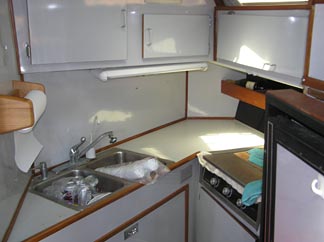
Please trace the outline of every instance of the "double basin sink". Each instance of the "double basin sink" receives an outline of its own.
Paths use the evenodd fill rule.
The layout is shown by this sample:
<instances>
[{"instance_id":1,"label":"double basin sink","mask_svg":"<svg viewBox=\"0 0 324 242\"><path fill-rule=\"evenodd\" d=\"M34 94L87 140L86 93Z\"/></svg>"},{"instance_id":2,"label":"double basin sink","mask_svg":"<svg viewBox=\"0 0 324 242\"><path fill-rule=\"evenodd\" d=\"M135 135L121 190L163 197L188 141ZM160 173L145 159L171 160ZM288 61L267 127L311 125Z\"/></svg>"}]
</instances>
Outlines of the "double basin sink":
<instances>
[{"instance_id":1,"label":"double basin sink","mask_svg":"<svg viewBox=\"0 0 324 242\"><path fill-rule=\"evenodd\" d=\"M74 166L57 174L53 174L47 179L42 181L39 177L35 177L29 190L33 193L39 195L59 204L77 210L82 210L89 206L110 195L117 192L126 187L134 183L134 182L96 171L95 169L102 167L107 167L126 164L149 157L149 155L134 152L117 148L114 148L98 153L96 159L89 161L81 162L78 166ZM173 161L162 159L157 159L166 166Z\"/></svg>"}]
</instances>

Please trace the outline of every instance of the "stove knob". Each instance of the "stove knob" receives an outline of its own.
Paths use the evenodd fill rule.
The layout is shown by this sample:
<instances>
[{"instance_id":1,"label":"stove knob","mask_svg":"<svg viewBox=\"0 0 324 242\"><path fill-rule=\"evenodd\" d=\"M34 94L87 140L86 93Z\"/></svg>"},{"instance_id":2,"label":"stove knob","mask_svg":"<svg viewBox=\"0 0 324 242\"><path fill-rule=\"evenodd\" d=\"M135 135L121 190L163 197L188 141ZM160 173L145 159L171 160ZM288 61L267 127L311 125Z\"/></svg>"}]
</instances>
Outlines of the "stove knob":
<instances>
[{"instance_id":1,"label":"stove knob","mask_svg":"<svg viewBox=\"0 0 324 242\"><path fill-rule=\"evenodd\" d=\"M232 189L229 187L224 187L222 191L222 194L227 197L229 197L227 198L231 197L232 193Z\"/></svg>"},{"instance_id":2,"label":"stove knob","mask_svg":"<svg viewBox=\"0 0 324 242\"><path fill-rule=\"evenodd\" d=\"M217 187L219 184L219 180L215 177L214 177L210 179L210 185L214 187Z\"/></svg>"},{"instance_id":3,"label":"stove knob","mask_svg":"<svg viewBox=\"0 0 324 242\"><path fill-rule=\"evenodd\" d=\"M236 203L237 207L240 207L244 204L242 204L242 200L241 199L237 199Z\"/></svg>"},{"instance_id":4,"label":"stove knob","mask_svg":"<svg viewBox=\"0 0 324 242\"><path fill-rule=\"evenodd\" d=\"M237 199L236 203L237 207L241 208L243 211L246 207L245 204L244 206L241 199Z\"/></svg>"}]
</instances>

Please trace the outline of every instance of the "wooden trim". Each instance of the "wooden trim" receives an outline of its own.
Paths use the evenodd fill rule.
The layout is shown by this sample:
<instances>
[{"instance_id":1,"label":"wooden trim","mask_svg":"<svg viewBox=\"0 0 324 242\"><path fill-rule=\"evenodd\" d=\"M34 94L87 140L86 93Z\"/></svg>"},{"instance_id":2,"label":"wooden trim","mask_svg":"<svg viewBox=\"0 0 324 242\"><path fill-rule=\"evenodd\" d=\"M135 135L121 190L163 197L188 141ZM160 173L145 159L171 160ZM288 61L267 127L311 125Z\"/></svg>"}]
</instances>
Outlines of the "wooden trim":
<instances>
[{"instance_id":1,"label":"wooden trim","mask_svg":"<svg viewBox=\"0 0 324 242\"><path fill-rule=\"evenodd\" d=\"M14 10L12 0L9 0L8 2L11 26L12 30L12 35L15 49L15 53L17 68L20 76L20 80L24 81L24 76L21 72L20 68L21 64L20 63L19 54L18 41L16 31L16 26L14 18Z\"/></svg>"},{"instance_id":2,"label":"wooden trim","mask_svg":"<svg viewBox=\"0 0 324 242\"><path fill-rule=\"evenodd\" d=\"M216 61L217 61L217 42L218 44L217 40L218 26L218 14L216 6L214 9L214 53L213 60Z\"/></svg>"},{"instance_id":3,"label":"wooden trim","mask_svg":"<svg viewBox=\"0 0 324 242\"><path fill-rule=\"evenodd\" d=\"M188 105L189 89L189 73L190 72L186 71L186 75L185 86L186 84L185 90L186 94L185 92L185 117L187 120L188 114Z\"/></svg>"},{"instance_id":4,"label":"wooden trim","mask_svg":"<svg viewBox=\"0 0 324 242\"><path fill-rule=\"evenodd\" d=\"M271 96L294 108L295 110L299 110L303 113L307 114L308 115L319 121L324 122L324 103L320 101L313 98L308 97L305 95L301 93L297 92L293 90L270 90L267 92L267 96Z\"/></svg>"},{"instance_id":5,"label":"wooden trim","mask_svg":"<svg viewBox=\"0 0 324 242\"><path fill-rule=\"evenodd\" d=\"M145 135L159 130L172 125L180 122L186 120L185 116L184 118L179 119L168 123L157 127L143 132L133 136L127 138L117 142L111 145L106 146L101 148L97 150L96 151L96 152L100 152L108 149L122 144L138 138Z\"/></svg>"},{"instance_id":6,"label":"wooden trim","mask_svg":"<svg viewBox=\"0 0 324 242\"><path fill-rule=\"evenodd\" d=\"M310 77L306 76L308 77L305 77L305 81L303 83L304 86L308 86L316 89L324 91L324 81L320 80Z\"/></svg>"},{"instance_id":7,"label":"wooden trim","mask_svg":"<svg viewBox=\"0 0 324 242\"><path fill-rule=\"evenodd\" d=\"M39 83L25 82L20 81L16 80L14 80L12 81L13 87L13 89L18 90L18 96L20 97L24 97L32 90L37 90L41 91L45 93L45 89L44 85Z\"/></svg>"},{"instance_id":8,"label":"wooden trim","mask_svg":"<svg viewBox=\"0 0 324 242\"><path fill-rule=\"evenodd\" d=\"M187 120L233 120L236 118L234 117L203 117L197 116L195 117L188 117Z\"/></svg>"},{"instance_id":9,"label":"wooden trim","mask_svg":"<svg viewBox=\"0 0 324 242\"><path fill-rule=\"evenodd\" d=\"M314 16L315 10L313 6L312 9L310 11L308 26L307 35L306 46L305 59L304 72L304 76L308 76L309 75L310 59L311 51L312 35L314 20Z\"/></svg>"},{"instance_id":10,"label":"wooden trim","mask_svg":"<svg viewBox=\"0 0 324 242\"><path fill-rule=\"evenodd\" d=\"M142 51L141 49L142 55L142 59L144 59L144 14L142 14Z\"/></svg>"},{"instance_id":11,"label":"wooden trim","mask_svg":"<svg viewBox=\"0 0 324 242\"><path fill-rule=\"evenodd\" d=\"M257 11L266 10L264 11L269 10L309 10L313 7L307 4L303 4L305 5L266 5L242 6L233 6L217 7L216 6L217 10L259 10Z\"/></svg>"},{"instance_id":12,"label":"wooden trim","mask_svg":"<svg viewBox=\"0 0 324 242\"><path fill-rule=\"evenodd\" d=\"M324 4L324 0L314 0L313 3L316 4Z\"/></svg>"},{"instance_id":13,"label":"wooden trim","mask_svg":"<svg viewBox=\"0 0 324 242\"><path fill-rule=\"evenodd\" d=\"M176 191L163 199L149 208L140 213L119 226L101 237L94 241L97 242L104 242L125 229L131 225L144 217L160 207L168 202L175 197L183 192L185 192L185 222L185 242L188 242L188 228L189 216L188 212L189 208L189 185L186 185Z\"/></svg>"},{"instance_id":14,"label":"wooden trim","mask_svg":"<svg viewBox=\"0 0 324 242\"><path fill-rule=\"evenodd\" d=\"M67 218L56 224L24 240L26 242L30 242L39 241L53 234L79 220L93 213L103 207L104 207L129 194L145 185L138 183L136 183L122 189L121 191L114 193L106 198L101 200L89 207L72 216ZM196 158L196 154L200 152L199 151L177 162L175 162L168 166L171 171L176 169L181 166Z\"/></svg>"},{"instance_id":15,"label":"wooden trim","mask_svg":"<svg viewBox=\"0 0 324 242\"><path fill-rule=\"evenodd\" d=\"M127 195L145 185L137 183L136 183L124 188L124 189L118 192L114 193L106 198L99 201L95 204L66 219L30 237L23 241L27 242L30 242L39 241L64 228L94 212L107 205Z\"/></svg>"},{"instance_id":16,"label":"wooden trim","mask_svg":"<svg viewBox=\"0 0 324 242\"><path fill-rule=\"evenodd\" d=\"M257 92L240 86L235 84L235 81L229 80L222 80L221 87L221 92L230 96L238 99L244 102L260 108L264 110L265 110L265 95L262 93Z\"/></svg>"},{"instance_id":17,"label":"wooden trim","mask_svg":"<svg viewBox=\"0 0 324 242\"><path fill-rule=\"evenodd\" d=\"M20 198L17 206L14 213L12 218L2 240L4 242L8 241L9 238L16 221L19 214L21 208L23 204L27 193L31 182L32 181L32 177L30 177L26 186Z\"/></svg>"},{"instance_id":18,"label":"wooden trim","mask_svg":"<svg viewBox=\"0 0 324 242\"><path fill-rule=\"evenodd\" d=\"M257 241L258 237L247 227L233 215L231 211L228 209L221 203L216 199L214 197L207 189L201 186L201 188L204 192L208 193L206 194L221 207L223 208L226 213L240 225L247 233Z\"/></svg>"}]
</instances>

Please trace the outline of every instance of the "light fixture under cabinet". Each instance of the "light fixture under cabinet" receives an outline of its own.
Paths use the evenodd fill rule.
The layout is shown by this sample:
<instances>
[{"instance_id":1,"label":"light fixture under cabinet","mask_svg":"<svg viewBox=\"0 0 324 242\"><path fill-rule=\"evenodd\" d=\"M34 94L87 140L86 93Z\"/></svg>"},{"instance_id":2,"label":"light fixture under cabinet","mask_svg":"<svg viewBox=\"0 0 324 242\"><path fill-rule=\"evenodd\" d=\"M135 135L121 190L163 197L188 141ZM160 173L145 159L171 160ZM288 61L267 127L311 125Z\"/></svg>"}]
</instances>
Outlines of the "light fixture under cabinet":
<instances>
[{"instance_id":1,"label":"light fixture under cabinet","mask_svg":"<svg viewBox=\"0 0 324 242\"><path fill-rule=\"evenodd\" d=\"M102 81L107 81L110 79L130 77L150 75L170 73L180 72L187 71L205 71L209 68L207 63L186 63L184 64L161 65L153 66L134 67L128 68L111 69L105 70L94 70L95 75Z\"/></svg>"}]
</instances>

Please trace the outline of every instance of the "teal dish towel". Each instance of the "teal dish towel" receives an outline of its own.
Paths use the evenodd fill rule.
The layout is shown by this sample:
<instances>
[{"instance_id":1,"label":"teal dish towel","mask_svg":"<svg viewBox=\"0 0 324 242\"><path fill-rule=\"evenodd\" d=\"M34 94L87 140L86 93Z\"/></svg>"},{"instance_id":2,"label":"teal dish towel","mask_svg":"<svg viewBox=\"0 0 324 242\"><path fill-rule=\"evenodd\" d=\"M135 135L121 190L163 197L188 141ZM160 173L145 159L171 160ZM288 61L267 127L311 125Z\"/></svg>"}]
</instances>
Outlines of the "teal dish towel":
<instances>
[{"instance_id":1,"label":"teal dish towel","mask_svg":"<svg viewBox=\"0 0 324 242\"><path fill-rule=\"evenodd\" d=\"M247 206L253 205L257 200L260 195L261 195L262 191L262 180L257 180L247 184L244 189L242 197L242 203Z\"/></svg>"},{"instance_id":2,"label":"teal dish towel","mask_svg":"<svg viewBox=\"0 0 324 242\"><path fill-rule=\"evenodd\" d=\"M264 151L264 149L260 148L254 148L252 149L247 151L249 154L249 161L261 167L263 167Z\"/></svg>"}]
</instances>

